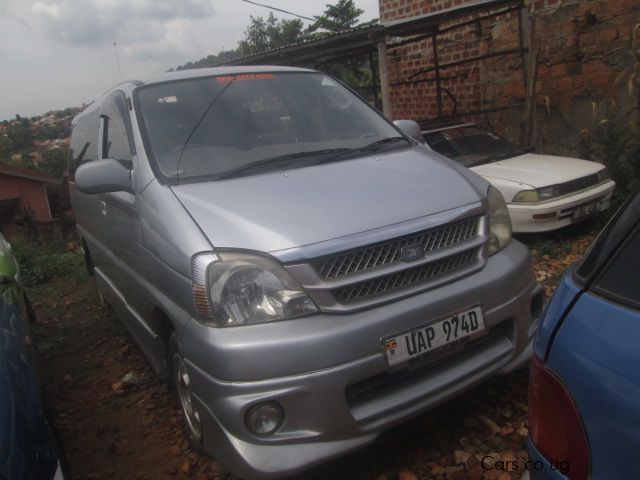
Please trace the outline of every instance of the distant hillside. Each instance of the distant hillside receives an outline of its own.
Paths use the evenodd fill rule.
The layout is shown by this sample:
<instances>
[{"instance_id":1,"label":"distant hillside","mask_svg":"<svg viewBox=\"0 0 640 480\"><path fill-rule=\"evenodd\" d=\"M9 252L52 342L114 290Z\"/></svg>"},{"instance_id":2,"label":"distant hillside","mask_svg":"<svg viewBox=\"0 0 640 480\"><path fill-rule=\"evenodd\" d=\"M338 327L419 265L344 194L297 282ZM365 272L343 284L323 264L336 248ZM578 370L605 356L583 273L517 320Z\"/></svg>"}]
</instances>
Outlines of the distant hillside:
<instances>
[{"instance_id":1,"label":"distant hillside","mask_svg":"<svg viewBox=\"0 0 640 480\"><path fill-rule=\"evenodd\" d=\"M211 55L193 62L188 62L183 65L176 67L175 71L191 69L211 67L223 63L232 61L242 56L238 48L234 50L222 51L215 55ZM173 69L169 70L173 72Z\"/></svg>"},{"instance_id":2,"label":"distant hillside","mask_svg":"<svg viewBox=\"0 0 640 480\"><path fill-rule=\"evenodd\" d=\"M64 109L51 111L41 115L30 117L23 117L16 115L15 119L0 121L0 164L4 164L28 168L38 168L58 178L64 174L72 120L83 109L79 107L70 107Z\"/></svg>"}]
</instances>

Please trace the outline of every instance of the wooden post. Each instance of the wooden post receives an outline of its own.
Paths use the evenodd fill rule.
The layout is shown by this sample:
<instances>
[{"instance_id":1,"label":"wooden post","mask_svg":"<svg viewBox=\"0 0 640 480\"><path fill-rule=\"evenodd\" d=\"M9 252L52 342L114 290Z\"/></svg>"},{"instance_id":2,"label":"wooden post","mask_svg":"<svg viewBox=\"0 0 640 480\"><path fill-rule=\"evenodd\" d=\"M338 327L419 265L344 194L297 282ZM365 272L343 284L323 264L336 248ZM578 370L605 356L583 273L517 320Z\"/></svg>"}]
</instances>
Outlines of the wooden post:
<instances>
[{"instance_id":1,"label":"wooden post","mask_svg":"<svg viewBox=\"0 0 640 480\"><path fill-rule=\"evenodd\" d=\"M378 75L375 68L374 51L370 50L368 55L369 61L369 65L372 77L372 83L373 101L376 108L381 108L380 102L378 96L378 82L377 77Z\"/></svg>"},{"instance_id":2,"label":"wooden post","mask_svg":"<svg viewBox=\"0 0 640 480\"><path fill-rule=\"evenodd\" d=\"M523 9L521 12L522 17L520 20L523 30L521 34L526 50L526 54L524 58L525 104L522 121L523 146L536 149L538 141L537 136L536 88L537 73L538 65L538 45L535 39L535 28L533 14Z\"/></svg>"},{"instance_id":3,"label":"wooden post","mask_svg":"<svg viewBox=\"0 0 640 480\"><path fill-rule=\"evenodd\" d=\"M391 120L392 112L388 77L387 57L386 38L383 37L377 41L378 53L378 59L379 75L383 112Z\"/></svg>"},{"instance_id":4,"label":"wooden post","mask_svg":"<svg viewBox=\"0 0 640 480\"><path fill-rule=\"evenodd\" d=\"M442 118L443 116L442 85L441 80L439 60L438 52L437 37L437 33L434 33L432 37L432 43L434 66L435 71L436 89L437 95L438 117Z\"/></svg>"}]
</instances>

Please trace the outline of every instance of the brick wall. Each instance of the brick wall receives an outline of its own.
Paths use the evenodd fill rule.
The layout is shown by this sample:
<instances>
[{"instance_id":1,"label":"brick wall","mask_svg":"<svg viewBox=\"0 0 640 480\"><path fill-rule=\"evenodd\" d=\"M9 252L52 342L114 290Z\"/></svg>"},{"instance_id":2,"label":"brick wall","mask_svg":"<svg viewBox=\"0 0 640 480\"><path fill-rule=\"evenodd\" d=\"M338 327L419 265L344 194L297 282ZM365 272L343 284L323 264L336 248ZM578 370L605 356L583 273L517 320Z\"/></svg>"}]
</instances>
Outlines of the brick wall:
<instances>
[{"instance_id":1,"label":"brick wall","mask_svg":"<svg viewBox=\"0 0 640 480\"><path fill-rule=\"evenodd\" d=\"M20 199L20 202L22 210L32 212L35 220L41 222L51 220L51 215L45 187L44 183L38 181L7 175L0 174L0 201L14 199Z\"/></svg>"},{"instance_id":2,"label":"brick wall","mask_svg":"<svg viewBox=\"0 0 640 480\"><path fill-rule=\"evenodd\" d=\"M615 84L616 79L633 61L629 53L633 28L640 22L640 0L525 0L527 10L534 16L536 41L539 46L536 98L542 147L561 153L575 148L579 131L593 123L603 112L606 98L618 99L613 108L624 109L632 100L626 91L626 84ZM468 112L522 103L525 95L521 54L512 54L441 70L443 85L458 101L457 112ZM388 70L394 118L428 119L437 116L435 74L419 72L433 66L433 54L430 39L417 43L395 48L388 47ZM437 37L440 64L503 50L519 48L518 15L514 12L482 21ZM380 17L383 22L433 12L469 2L473 0L380 0ZM466 119L485 121L515 139L519 138L522 108L483 116L472 116ZM443 115L451 115L454 111L454 102L444 94Z\"/></svg>"}]
</instances>

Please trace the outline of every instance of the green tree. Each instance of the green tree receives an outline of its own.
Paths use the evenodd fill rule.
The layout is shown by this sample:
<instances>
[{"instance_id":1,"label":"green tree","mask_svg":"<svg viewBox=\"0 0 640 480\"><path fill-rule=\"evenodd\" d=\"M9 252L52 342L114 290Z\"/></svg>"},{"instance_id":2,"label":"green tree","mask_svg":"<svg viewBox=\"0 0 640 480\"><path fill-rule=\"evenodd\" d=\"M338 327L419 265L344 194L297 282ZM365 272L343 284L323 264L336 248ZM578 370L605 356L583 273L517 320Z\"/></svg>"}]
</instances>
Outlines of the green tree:
<instances>
[{"instance_id":1,"label":"green tree","mask_svg":"<svg viewBox=\"0 0 640 480\"><path fill-rule=\"evenodd\" d=\"M33 146L33 135L30 127L21 120L20 123L15 123L10 126L7 131L7 135L12 142L14 151L18 152L29 148Z\"/></svg>"},{"instance_id":2,"label":"green tree","mask_svg":"<svg viewBox=\"0 0 640 480\"><path fill-rule=\"evenodd\" d=\"M13 143L9 137L5 134L6 135L0 135L0 160L4 160L9 158L13 151Z\"/></svg>"},{"instance_id":3,"label":"green tree","mask_svg":"<svg viewBox=\"0 0 640 480\"><path fill-rule=\"evenodd\" d=\"M39 168L47 173L48 173L56 178L61 179L66 172L67 164L67 151L61 148L53 148L43 153L43 161L40 163Z\"/></svg>"},{"instance_id":4,"label":"green tree","mask_svg":"<svg viewBox=\"0 0 640 480\"><path fill-rule=\"evenodd\" d=\"M324 13L319 16L314 16L315 22L307 28L309 32L323 31L332 32L338 32L351 29L358 24L358 19L364 11L356 6L352 0L339 0L337 4L327 4Z\"/></svg>"},{"instance_id":5,"label":"green tree","mask_svg":"<svg viewBox=\"0 0 640 480\"><path fill-rule=\"evenodd\" d=\"M238 48L233 50L222 50L217 54L208 56L193 62L190 61L183 65L177 67L176 70L181 70L211 67L222 63L229 62L241 56ZM169 70L173 72L173 69Z\"/></svg>"},{"instance_id":6,"label":"green tree","mask_svg":"<svg viewBox=\"0 0 640 480\"><path fill-rule=\"evenodd\" d=\"M249 25L244 32L244 39L238 43L238 47L239 51L242 56L251 55L301 41L308 37L302 21L298 19L291 20L283 19L277 19L271 12L267 18L251 16Z\"/></svg>"},{"instance_id":7,"label":"green tree","mask_svg":"<svg viewBox=\"0 0 640 480\"><path fill-rule=\"evenodd\" d=\"M335 4L327 4L323 14L315 17L315 22L309 26L307 32L314 38L319 38L328 33L336 33L351 29L359 24L359 18L364 11L356 6L352 0L340 0ZM373 79L371 73L372 67L369 63L369 58L354 57L322 65L323 71L339 78L363 94L372 102L377 101L372 94L372 87ZM370 24L374 24L378 20L373 20Z\"/></svg>"},{"instance_id":8,"label":"green tree","mask_svg":"<svg viewBox=\"0 0 640 480\"><path fill-rule=\"evenodd\" d=\"M28 154L24 153L18 157L7 159L4 163L8 165L26 168L32 169L36 168L33 162L32 157Z\"/></svg>"}]
</instances>

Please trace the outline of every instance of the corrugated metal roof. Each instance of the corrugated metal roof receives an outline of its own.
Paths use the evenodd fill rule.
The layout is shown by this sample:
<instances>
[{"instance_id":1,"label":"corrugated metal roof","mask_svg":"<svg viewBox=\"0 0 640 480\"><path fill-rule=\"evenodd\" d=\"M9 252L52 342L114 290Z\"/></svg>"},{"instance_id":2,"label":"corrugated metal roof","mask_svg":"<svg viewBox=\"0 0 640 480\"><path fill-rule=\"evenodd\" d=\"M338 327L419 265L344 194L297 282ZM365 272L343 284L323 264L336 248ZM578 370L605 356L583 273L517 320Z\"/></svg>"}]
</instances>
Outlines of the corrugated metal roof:
<instances>
[{"instance_id":1,"label":"corrugated metal roof","mask_svg":"<svg viewBox=\"0 0 640 480\"><path fill-rule=\"evenodd\" d=\"M37 181L47 183L59 183L59 181L54 177L43 171L10 165L2 164L0 166L0 175L4 175L18 177Z\"/></svg>"},{"instance_id":2,"label":"corrugated metal roof","mask_svg":"<svg viewBox=\"0 0 640 480\"><path fill-rule=\"evenodd\" d=\"M250 55L237 58L230 61L217 64L218 65L231 65L249 62L254 59L259 59L268 56L277 56L279 53L296 49L303 46L312 46L319 45L326 42L332 42L338 38L342 39L352 37L357 34L381 31L384 28L377 24L364 24L350 29L338 32L326 32L314 38L310 38L273 49L263 51Z\"/></svg>"},{"instance_id":3,"label":"corrugated metal roof","mask_svg":"<svg viewBox=\"0 0 640 480\"><path fill-rule=\"evenodd\" d=\"M220 63L219 65L257 64L263 61L272 63L291 64L314 61L316 55L320 59L347 54L351 50L356 49L360 53L373 50L378 40L386 36L407 37L431 32L436 33L441 24L468 16L474 13L487 10L517 5L524 6L524 0L477 0L477 1L417 16L400 19L379 24L365 24L345 31L325 34L318 38L312 38L277 48L238 58L231 61Z\"/></svg>"}]
</instances>

